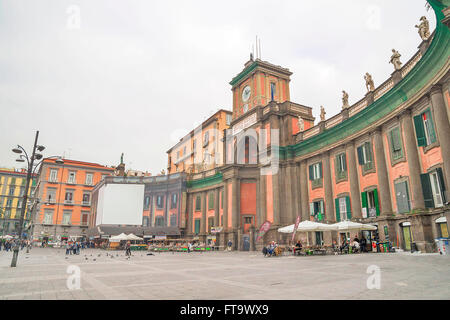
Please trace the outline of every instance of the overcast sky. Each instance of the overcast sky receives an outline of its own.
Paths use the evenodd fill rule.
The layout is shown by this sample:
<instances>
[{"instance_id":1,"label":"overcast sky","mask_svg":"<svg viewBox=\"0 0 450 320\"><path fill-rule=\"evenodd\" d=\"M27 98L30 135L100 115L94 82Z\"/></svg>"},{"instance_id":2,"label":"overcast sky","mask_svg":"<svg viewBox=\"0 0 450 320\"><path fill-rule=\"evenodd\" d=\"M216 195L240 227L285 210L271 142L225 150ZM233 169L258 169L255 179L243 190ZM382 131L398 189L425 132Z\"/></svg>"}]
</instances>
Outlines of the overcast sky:
<instances>
[{"instance_id":1,"label":"overcast sky","mask_svg":"<svg viewBox=\"0 0 450 320\"><path fill-rule=\"evenodd\" d=\"M404 64L417 50L420 38L415 27L422 15L427 16L434 31L435 21L433 10L426 11L425 0L333 0L311 1L285 0L274 1L258 0L168 0L164 1L126 0L7 0L0 3L0 167L19 167L11 148L18 144L31 151L36 129L40 131L39 143L47 146L43 156L63 155L67 158L109 165L118 165L122 151L127 168L157 173L168 165L166 151L185 134L220 108L232 110L232 101L230 80L242 70L257 36L261 39L262 59L292 70L290 89L292 101L312 107L314 116L319 119L320 105L324 105L328 118L341 111L341 90L347 90L350 104L362 98L366 91L363 76L367 71L372 74L376 86L388 78L394 69L389 62L392 47L402 54L401 60Z\"/></svg>"}]
</instances>

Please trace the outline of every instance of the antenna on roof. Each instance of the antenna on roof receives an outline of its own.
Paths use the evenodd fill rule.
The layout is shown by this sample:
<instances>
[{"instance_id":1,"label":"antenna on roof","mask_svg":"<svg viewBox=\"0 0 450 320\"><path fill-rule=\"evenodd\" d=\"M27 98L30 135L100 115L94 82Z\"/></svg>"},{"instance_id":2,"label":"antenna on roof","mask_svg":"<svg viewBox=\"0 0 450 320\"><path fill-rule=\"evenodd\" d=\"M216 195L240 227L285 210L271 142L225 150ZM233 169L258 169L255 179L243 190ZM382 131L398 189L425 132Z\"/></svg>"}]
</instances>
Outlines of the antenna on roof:
<instances>
[{"instance_id":1,"label":"antenna on roof","mask_svg":"<svg viewBox=\"0 0 450 320\"><path fill-rule=\"evenodd\" d=\"M261 59L261 43L259 39L259 59Z\"/></svg>"}]
</instances>

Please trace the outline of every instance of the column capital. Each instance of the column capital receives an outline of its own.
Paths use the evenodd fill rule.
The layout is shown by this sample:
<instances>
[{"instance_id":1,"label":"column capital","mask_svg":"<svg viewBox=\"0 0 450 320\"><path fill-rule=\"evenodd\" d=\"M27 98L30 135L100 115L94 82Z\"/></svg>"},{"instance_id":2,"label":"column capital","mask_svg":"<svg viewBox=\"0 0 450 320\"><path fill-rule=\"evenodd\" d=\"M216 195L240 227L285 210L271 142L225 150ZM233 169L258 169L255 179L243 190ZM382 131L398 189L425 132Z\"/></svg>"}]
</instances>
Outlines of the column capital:
<instances>
[{"instance_id":1,"label":"column capital","mask_svg":"<svg viewBox=\"0 0 450 320\"><path fill-rule=\"evenodd\" d=\"M433 95L438 93L442 94L442 85L438 84L436 84L432 86L429 91L430 95Z\"/></svg>"}]
</instances>

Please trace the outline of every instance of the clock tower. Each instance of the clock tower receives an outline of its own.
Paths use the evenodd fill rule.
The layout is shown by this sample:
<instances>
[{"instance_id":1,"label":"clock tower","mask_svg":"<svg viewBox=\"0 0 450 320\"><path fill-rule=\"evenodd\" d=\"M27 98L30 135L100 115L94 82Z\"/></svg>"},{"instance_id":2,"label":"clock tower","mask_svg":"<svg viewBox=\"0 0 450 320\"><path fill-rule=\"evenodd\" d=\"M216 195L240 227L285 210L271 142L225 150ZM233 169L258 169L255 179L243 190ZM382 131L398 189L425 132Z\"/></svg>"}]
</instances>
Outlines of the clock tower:
<instances>
[{"instance_id":1,"label":"clock tower","mask_svg":"<svg viewBox=\"0 0 450 320\"><path fill-rule=\"evenodd\" d=\"M292 73L288 69L280 67L259 59L254 60L251 58L245 65L244 69L236 76L231 81L233 96L233 120L239 117L259 105L264 106L273 101L280 103L290 100L289 84Z\"/></svg>"}]
</instances>

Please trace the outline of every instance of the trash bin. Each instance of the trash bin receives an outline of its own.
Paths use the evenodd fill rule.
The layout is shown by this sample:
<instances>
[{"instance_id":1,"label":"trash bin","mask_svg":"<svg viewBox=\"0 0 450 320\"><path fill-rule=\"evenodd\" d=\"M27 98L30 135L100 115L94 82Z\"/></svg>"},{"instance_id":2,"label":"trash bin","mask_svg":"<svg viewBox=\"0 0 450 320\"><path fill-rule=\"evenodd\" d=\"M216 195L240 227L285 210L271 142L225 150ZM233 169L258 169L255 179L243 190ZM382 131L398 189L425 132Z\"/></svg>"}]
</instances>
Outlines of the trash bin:
<instances>
[{"instance_id":1,"label":"trash bin","mask_svg":"<svg viewBox=\"0 0 450 320\"><path fill-rule=\"evenodd\" d=\"M388 243L386 242L384 243L383 244L383 248L385 253L389 252L388 247Z\"/></svg>"},{"instance_id":2,"label":"trash bin","mask_svg":"<svg viewBox=\"0 0 450 320\"><path fill-rule=\"evenodd\" d=\"M447 238L438 238L434 240L437 242L438 250L438 252L442 255L450 255L449 252L449 239Z\"/></svg>"}]
</instances>

